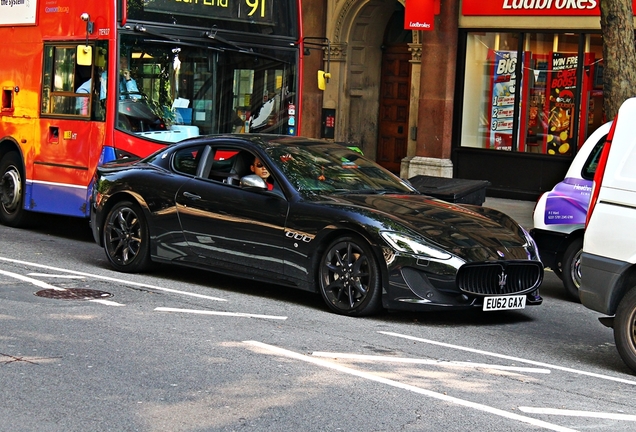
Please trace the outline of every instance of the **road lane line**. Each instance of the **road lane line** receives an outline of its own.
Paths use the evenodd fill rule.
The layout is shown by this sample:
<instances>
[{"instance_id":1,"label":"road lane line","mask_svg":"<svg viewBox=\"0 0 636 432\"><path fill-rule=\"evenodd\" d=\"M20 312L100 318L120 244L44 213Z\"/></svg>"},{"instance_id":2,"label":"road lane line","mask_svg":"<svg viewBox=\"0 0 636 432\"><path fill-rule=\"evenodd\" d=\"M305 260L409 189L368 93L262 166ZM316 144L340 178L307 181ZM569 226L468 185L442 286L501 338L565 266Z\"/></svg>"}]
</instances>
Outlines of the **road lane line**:
<instances>
[{"instance_id":1,"label":"road lane line","mask_svg":"<svg viewBox=\"0 0 636 432\"><path fill-rule=\"evenodd\" d=\"M27 276L40 277L49 278L53 278L74 279L82 279L86 278L84 276L66 275L55 274L41 273L28 273Z\"/></svg>"},{"instance_id":2,"label":"road lane line","mask_svg":"<svg viewBox=\"0 0 636 432\"><path fill-rule=\"evenodd\" d=\"M174 308L162 307L158 307L153 310L163 312L175 312L182 313L201 314L208 315L231 316L236 317L257 318L279 320L287 320L288 317L282 316L260 315L256 314L242 313L237 313L225 312L213 311L195 310Z\"/></svg>"},{"instance_id":3,"label":"road lane line","mask_svg":"<svg viewBox=\"0 0 636 432\"><path fill-rule=\"evenodd\" d=\"M550 370L541 368L529 368L479 363L425 359L405 358L386 356L363 355L343 353L319 352L312 352L311 356L327 358L348 359L379 362L419 364L442 366L474 368L483 368L508 371L526 373L530 373L551 374Z\"/></svg>"},{"instance_id":4,"label":"road lane line","mask_svg":"<svg viewBox=\"0 0 636 432\"><path fill-rule=\"evenodd\" d=\"M557 415L561 416L584 417L627 421L636 421L636 415L597 412L587 411L544 408L529 407L519 407L520 411L537 414Z\"/></svg>"},{"instance_id":5,"label":"road lane line","mask_svg":"<svg viewBox=\"0 0 636 432\"><path fill-rule=\"evenodd\" d=\"M244 341L244 343L267 351L275 354L317 365L361 378L402 389L447 402L503 417L516 421L536 426L555 431L564 432L572 432L575 430L510 412L495 408L424 389L411 385L402 383L366 372L343 366L321 359L315 358L271 345L256 341Z\"/></svg>"},{"instance_id":6,"label":"road lane line","mask_svg":"<svg viewBox=\"0 0 636 432\"><path fill-rule=\"evenodd\" d=\"M66 291L66 289L56 287L39 280L22 275L6 271L0 270L0 274L26 282L28 282L38 287L45 289L50 289L58 291Z\"/></svg>"},{"instance_id":7,"label":"road lane line","mask_svg":"<svg viewBox=\"0 0 636 432\"><path fill-rule=\"evenodd\" d=\"M125 306L124 304L118 303L110 300L100 299L91 299L93 300L89 300L89 301L106 305L111 306Z\"/></svg>"},{"instance_id":8,"label":"road lane line","mask_svg":"<svg viewBox=\"0 0 636 432\"><path fill-rule=\"evenodd\" d=\"M126 285L134 286L172 293L188 296L223 302L227 301L226 299L176 290L140 283L94 274L55 267L29 262L7 258L0 257L0 261L2 261L42 268L49 270L64 272L108 281L120 283Z\"/></svg>"},{"instance_id":9,"label":"road lane line","mask_svg":"<svg viewBox=\"0 0 636 432\"><path fill-rule=\"evenodd\" d=\"M576 374L588 376L632 385L636 385L636 381L603 375L565 367L526 359L486 351L465 347L450 344L416 337L392 332L378 331L378 333L401 338L440 346L474 353L524 363L547 368L559 370Z\"/></svg>"}]
</instances>

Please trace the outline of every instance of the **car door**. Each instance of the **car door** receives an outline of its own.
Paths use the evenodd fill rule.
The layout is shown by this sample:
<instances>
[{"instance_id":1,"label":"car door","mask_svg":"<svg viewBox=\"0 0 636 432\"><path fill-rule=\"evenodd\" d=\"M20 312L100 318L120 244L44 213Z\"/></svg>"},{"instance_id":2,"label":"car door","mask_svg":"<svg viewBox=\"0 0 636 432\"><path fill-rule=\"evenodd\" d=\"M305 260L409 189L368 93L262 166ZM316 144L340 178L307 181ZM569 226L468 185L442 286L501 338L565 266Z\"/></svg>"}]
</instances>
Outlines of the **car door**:
<instances>
[{"instance_id":1,"label":"car door","mask_svg":"<svg viewBox=\"0 0 636 432\"><path fill-rule=\"evenodd\" d=\"M283 242L285 238L284 232L288 208L288 201L276 192L242 189L237 183L236 178L249 174L249 165L238 163L237 157L242 157L244 162L254 154L240 148L229 146L216 145L210 147L206 155L208 159L198 176L186 183L178 192L176 198L178 215L186 239L190 247L203 263L222 271L251 275L266 279L280 279L283 273Z\"/></svg>"}]
</instances>

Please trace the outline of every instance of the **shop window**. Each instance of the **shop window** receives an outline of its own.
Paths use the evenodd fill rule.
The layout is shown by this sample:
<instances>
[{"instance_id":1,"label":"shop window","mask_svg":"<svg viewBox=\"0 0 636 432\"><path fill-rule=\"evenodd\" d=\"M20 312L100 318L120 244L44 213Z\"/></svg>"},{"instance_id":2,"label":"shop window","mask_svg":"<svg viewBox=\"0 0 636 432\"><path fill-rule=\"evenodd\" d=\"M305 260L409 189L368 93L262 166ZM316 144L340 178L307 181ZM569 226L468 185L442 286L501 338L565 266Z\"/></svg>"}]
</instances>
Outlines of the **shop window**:
<instances>
[{"instance_id":1,"label":"shop window","mask_svg":"<svg viewBox=\"0 0 636 432\"><path fill-rule=\"evenodd\" d=\"M573 156L577 146L603 122L602 97L602 67L601 61L602 43L600 35L583 35L572 33L501 33L473 32L467 34L467 40L461 146L507 151L514 151L552 155ZM582 61L578 58L581 47L584 54Z\"/></svg>"}]
</instances>

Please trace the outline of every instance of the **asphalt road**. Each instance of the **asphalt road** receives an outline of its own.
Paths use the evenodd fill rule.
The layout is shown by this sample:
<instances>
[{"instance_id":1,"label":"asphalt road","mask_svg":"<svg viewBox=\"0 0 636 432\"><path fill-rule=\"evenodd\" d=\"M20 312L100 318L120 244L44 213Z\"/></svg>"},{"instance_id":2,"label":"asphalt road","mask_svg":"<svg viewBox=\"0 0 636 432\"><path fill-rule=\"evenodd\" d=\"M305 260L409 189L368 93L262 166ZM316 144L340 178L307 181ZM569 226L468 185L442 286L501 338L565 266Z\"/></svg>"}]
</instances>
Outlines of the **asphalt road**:
<instances>
[{"instance_id":1,"label":"asphalt road","mask_svg":"<svg viewBox=\"0 0 636 432\"><path fill-rule=\"evenodd\" d=\"M358 319L339 316L329 312L318 295L189 269L165 266L149 274L131 275L111 271L102 250L92 242L87 222L47 216L40 227L24 230L0 227L0 431L361 431L574 430L629 431L636 426L636 409L633 404L636 380L617 355L611 331L597 322L598 314L566 300L559 279L548 271L542 289L544 305L508 312L385 313L375 317ZM87 300L67 299L75 290L109 294Z\"/></svg>"}]
</instances>

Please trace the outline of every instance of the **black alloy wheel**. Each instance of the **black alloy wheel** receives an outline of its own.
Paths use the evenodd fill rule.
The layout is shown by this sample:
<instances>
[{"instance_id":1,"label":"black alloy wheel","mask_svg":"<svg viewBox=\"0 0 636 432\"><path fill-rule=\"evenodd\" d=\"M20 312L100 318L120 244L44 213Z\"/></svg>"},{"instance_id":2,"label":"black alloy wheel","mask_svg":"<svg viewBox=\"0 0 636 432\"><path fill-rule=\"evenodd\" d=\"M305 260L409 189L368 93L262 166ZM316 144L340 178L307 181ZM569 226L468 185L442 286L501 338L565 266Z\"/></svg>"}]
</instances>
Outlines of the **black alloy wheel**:
<instances>
[{"instance_id":1,"label":"black alloy wheel","mask_svg":"<svg viewBox=\"0 0 636 432\"><path fill-rule=\"evenodd\" d=\"M320 262L319 275L319 285L322 296L329 307L337 313L350 316L362 316L377 313L381 308L381 288L379 271L377 262L368 244L358 237L348 236L339 238L329 245Z\"/></svg>"},{"instance_id":2,"label":"black alloy wheel","mask_svg":"<svg viewBox=\"0 0 636 432\"><path fill-rule=\"evenodd\" d=\"M107 215L103 233L104 248L108 259L115 269L122 272L142 272L150 267L149 238L147 225L142 210L138 205L128 201L123 201L115 205Z\"/></svg>"},{"instance_id":3,"label":"black alloy wheel","mask_svg":"<svg viewBox=\"0 0 636 432\"><path fill-rule=\"evenodd\" d=\"M620 302L617 309L614 321L614 337L616 346L621 357L626 364L632 371L636 372L636 287L633 287L623 298Z\"/></svg>"}]
</instances>

